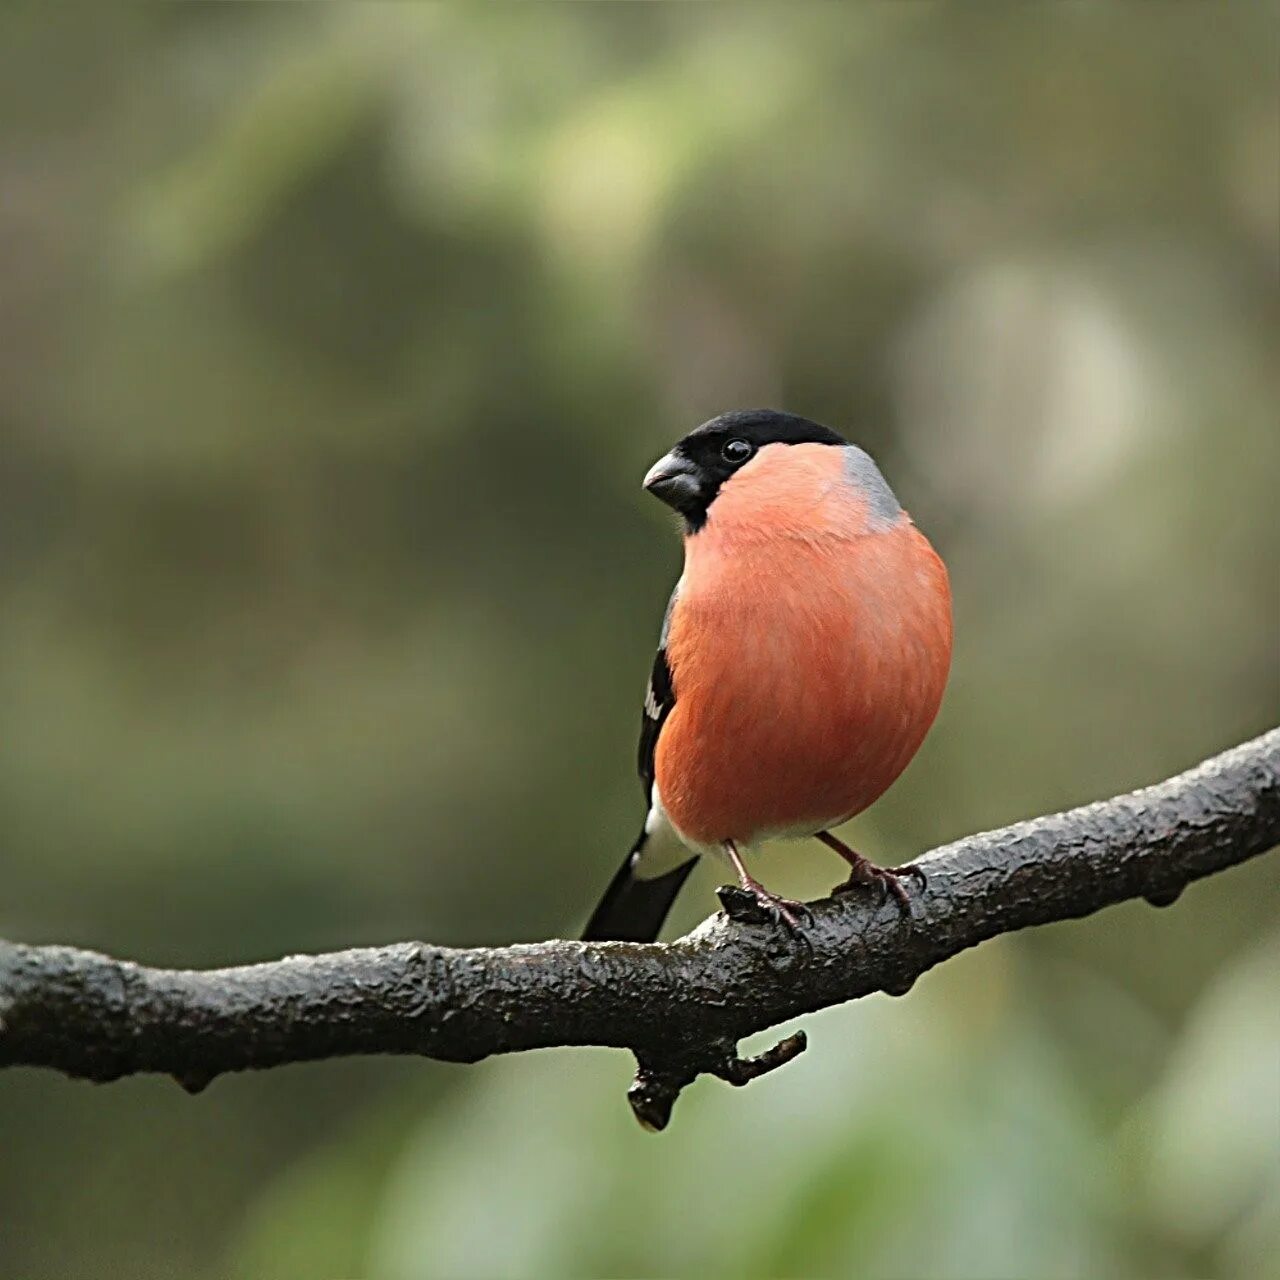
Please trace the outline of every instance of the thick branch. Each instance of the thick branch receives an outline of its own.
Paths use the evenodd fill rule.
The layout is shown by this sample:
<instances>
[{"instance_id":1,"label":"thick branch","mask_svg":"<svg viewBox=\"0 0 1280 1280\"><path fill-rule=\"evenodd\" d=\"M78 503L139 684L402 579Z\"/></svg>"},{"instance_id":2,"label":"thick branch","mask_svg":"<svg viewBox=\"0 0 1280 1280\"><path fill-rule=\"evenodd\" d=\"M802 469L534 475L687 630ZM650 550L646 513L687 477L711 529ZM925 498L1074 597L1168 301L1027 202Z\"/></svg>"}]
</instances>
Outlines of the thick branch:
<instances>
[{"instance_id":1,"label":"thick branch","mask_svg":"<svg viewBox=\"0 0 1280 1280\"><path fill-rule=\"evenodd\" d=\"M0 943L0 1066L43 1066L101 1082L138 1072L162 1072L195 1090L222 1072L351 1054L400 1053L460 1061L546 1046L603 1045L631 1049L641 1063L631 1100L640 1119L661 1128L682 1085L704 1071L741 1084L800 1052L804 1037L791 1037L771 1053L745 1062L734 1055L739 1039L802 1014L881 990L902 995L929 967L1002 932L1087 914L1130 897L1170 904L1187 883L1261 854L1280 842L1280 728L1225 753L1174 779L1128 795L957 841L922 858L928 888L913 890L910 917L870 891L818 903L803 946L783 930L717 915L671 944L553 942L463 950L408 943L208 971L160 970L65 947Z\"/></svg>"}]
</instances>

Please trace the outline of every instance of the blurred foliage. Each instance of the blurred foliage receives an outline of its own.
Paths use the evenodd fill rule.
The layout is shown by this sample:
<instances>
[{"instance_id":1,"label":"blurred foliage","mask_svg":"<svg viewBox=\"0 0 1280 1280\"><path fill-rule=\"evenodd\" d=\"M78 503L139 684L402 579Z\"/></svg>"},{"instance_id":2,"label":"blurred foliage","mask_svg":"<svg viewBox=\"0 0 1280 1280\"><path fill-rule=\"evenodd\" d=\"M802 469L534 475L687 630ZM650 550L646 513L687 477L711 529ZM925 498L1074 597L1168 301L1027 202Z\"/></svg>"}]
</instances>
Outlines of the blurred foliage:
<instances>
[{"instance_id":1,"label":"blurred foliage","mask_svg":"<svg viewBox=\"0 0 1280 1280\"><path fill-rule=\"evenodd\" d=\"M894 861L939 840L1160 778L1277 720L1280 101L1274 4L1143 6L44 6L19 2L0 11L0 828L5 852L0 934L91 945L157 962L207 964L418 935L459 944L574 931L639 819L632 759L638 698L679 547L637 479L677 434L725 407L774 403L833 423L869 447L952 567L959 634L953 685L936 732L899 787L855 828L860 846ZM639 1134L625 1109L622 1056L568 1051L462 1068L411 1062L332 1063L219 1082L198 1100L149 1079L93 1090L29 1072L0 1079L0 1275L78 1277L588 1276L593 1275L1262 1276L1280 1255L1280 1029L1274 995L1280 904L1274 866L1261 862L1197 887L1165 913L1137 905L989 945L928 976L906 1000L875 999L809 1019L811 1053L745 1093L699 1084L661 1140ZM822 850L798 849L763 872L783 892L817 894L837 876ZM708 869L681 903L681 925L710 910Z\"/></svg>"}]
</instances>

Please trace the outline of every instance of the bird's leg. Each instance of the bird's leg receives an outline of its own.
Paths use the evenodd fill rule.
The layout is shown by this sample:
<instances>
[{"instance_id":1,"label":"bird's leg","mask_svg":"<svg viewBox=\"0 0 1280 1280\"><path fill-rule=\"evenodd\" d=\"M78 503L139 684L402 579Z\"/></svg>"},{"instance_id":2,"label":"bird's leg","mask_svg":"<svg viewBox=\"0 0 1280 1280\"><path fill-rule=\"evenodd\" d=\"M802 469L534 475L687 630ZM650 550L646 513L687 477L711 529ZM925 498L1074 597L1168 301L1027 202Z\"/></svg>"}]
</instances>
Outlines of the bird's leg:
<instances>
[{"instance_id":1,"label":"bird's leg","mask_svg":"<svg viewBox=\"0 0 1280 1280\"><path fill-rule=\"evenodd\" d=\"M804 903L782 897L769 891L749 873L733 840L724 840L723 847L738 877L742 889L751 895L763 910L773 917L782 921L793 930L800 931L802 918L812 920L812 913Z\"/></svg>"},{"instance_id":2,"label":"bird's leg","mask_svg":"<svg viewBox=\"0 0 1280 1280\"><path fill-rule=\"evenodd\" d=\"M927 880L922 869L914 864L884 868L880 867L852 849L827 831L818 831L815 837L842 857L852 867L849 879L834 889L833 893L847 892L858 886L874 884L880 887L882 898L886 889L893 894L903 908L910 910L909 896L901 883L901 878L912 876L918 879L923 889Z\"/></svg>"}]
</instances>

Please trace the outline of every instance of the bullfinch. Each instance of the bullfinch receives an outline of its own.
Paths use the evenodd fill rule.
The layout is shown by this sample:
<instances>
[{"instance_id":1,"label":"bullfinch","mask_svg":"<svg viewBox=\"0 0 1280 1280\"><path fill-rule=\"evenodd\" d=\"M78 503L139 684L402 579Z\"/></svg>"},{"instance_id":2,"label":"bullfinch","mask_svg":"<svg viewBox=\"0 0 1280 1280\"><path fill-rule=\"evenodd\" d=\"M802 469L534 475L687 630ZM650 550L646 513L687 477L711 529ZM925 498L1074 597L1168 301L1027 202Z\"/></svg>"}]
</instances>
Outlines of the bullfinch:
<instances>
[{"instance_id":1,"label":"bullfinch","mask_svg":"<svg viewBox=\"0 0 1280 1280\"><path fill-rule=\"evenodd\" d=\"M726 857L742 886L779 923L797 929L804 907L768 891L748 872L742 854L765 840L816 837L851 864L851 876L840 889L871 883L909 903L902 879L915 867L877 868L830 832L885 793L915 754L937 714L949 671L952 643L951 591L943 562L900 505L870 455L835 432L804 418L769 409L725 413L694 429L648 471L643 486L683 517L685 566L668 603L642 711L638 766L648 811L642 831L584 930L586 940L652 941L699 855Z\"/></svg>"}]
</instances>

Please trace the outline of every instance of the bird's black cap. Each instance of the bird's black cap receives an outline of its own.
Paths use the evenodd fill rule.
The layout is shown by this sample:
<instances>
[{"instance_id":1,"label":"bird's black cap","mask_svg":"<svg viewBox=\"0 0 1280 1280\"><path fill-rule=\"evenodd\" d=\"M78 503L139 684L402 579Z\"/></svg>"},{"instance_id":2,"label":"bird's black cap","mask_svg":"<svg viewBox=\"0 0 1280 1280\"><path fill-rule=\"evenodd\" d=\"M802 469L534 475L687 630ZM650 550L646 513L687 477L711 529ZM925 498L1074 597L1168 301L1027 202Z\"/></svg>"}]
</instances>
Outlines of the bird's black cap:
<instances>
[{"instance_id":1,"label":"bird's black cap","mask_svg":"<svg viewBox=\"0 0 1280 1280\"><path fill-rule=\"evenodd\" d=\"M734 410L706 421L682 438L665 457L652 468L645 479L645 488L681 514L692 533L704 526L709 508L723 483L765 445L812 443L843 446L849 442L831 429L803 417L771 409Z\"/></svg>"}]
</instances>

